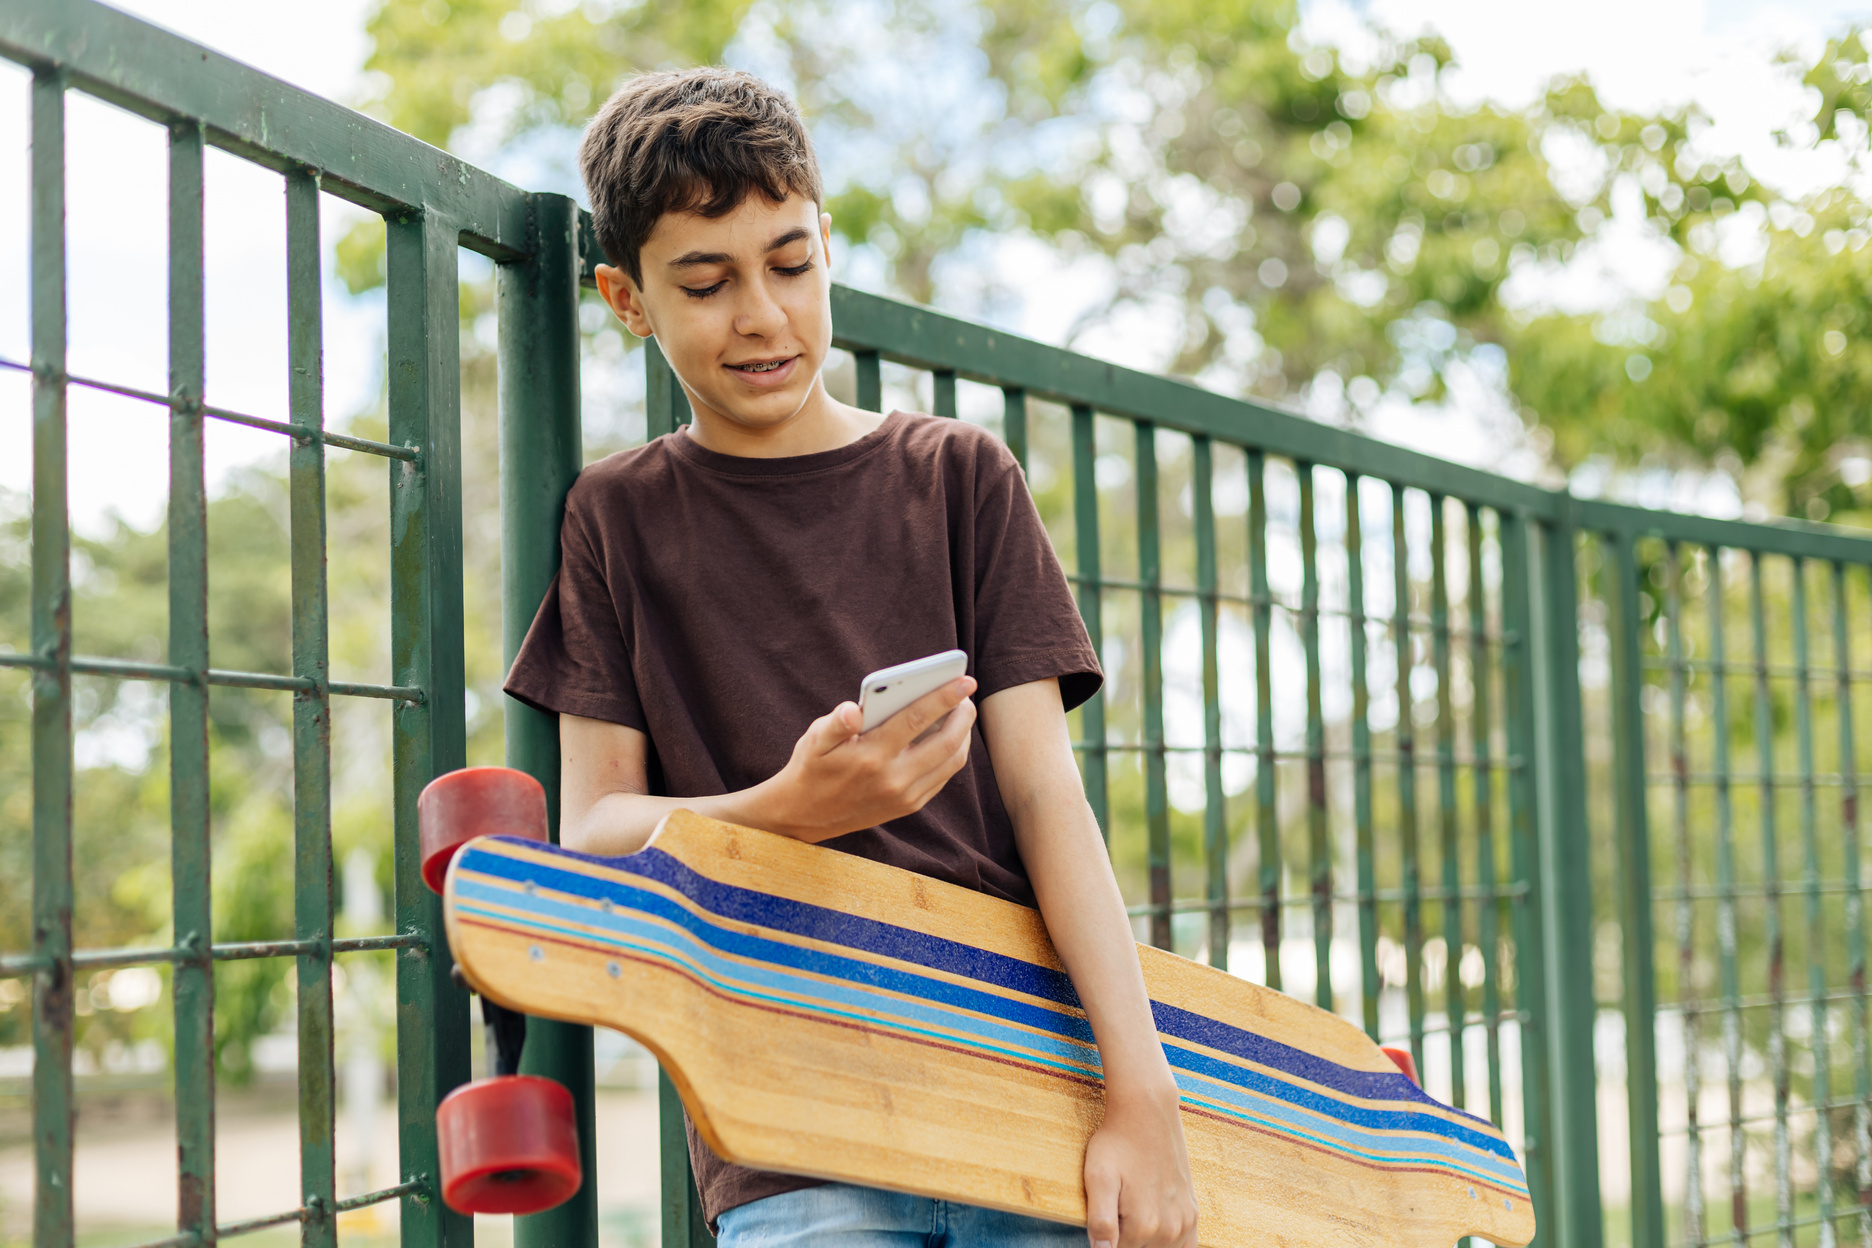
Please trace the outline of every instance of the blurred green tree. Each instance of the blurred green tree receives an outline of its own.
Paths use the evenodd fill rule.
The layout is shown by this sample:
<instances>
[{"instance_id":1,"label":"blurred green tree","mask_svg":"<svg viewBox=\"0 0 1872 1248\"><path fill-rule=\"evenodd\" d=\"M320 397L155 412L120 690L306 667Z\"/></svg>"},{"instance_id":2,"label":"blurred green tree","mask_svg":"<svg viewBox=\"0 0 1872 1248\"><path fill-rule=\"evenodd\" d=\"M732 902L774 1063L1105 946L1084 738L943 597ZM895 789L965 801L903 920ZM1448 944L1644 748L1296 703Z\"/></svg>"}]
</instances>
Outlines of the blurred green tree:
<instances>
[{"instance_id":1,"label":"blurred green tree","mask_svg":"<svg viewBox=\"0 0 1872 1248\"><path fill-rule=\"evenodd\" d=\"M1305 400L1313 411L1357 424L1388 396L1437 401L1461 371L1503 389L1561 473L1591 458L1728 472L1765 505L1806 516L1845 515L1872 502L1861 411L1872 376L1858 351L1866 203L1843 186L1788 200L1700 142L1708 120L1689 107L1649 117L1606 109L1586 81L1559 79L1530 108L1460 107L1443 87L1451 52L1436 38L1399 39L1369 27L1333 46L1309 44L1293 0L985 0L961 6L902 0L858 10L814 0L680 7L586 5L560 12L511 0L383 0L370 18L372 109L431 142L526 146L573 128L630 71L731 57L787 85L803 103L828 167L835 230L881 259L884 285L907 298L930 302L995 236L1034 235L1067 260L1094 252L1111 261L1111 289L1077 328L1138 310L1173 331L1169 368L1231 392ZM1588 312L1557 311L1526 291L1561 269L1634 203L1647 233L1678 257L1678 279L1657 297ZM1849 33L1800 71L1817 100L1813 125L1784 141L1865 149L1867 50ZM1761 260L1733 268L1717 252L1738 223L1760 235ZM349 266L356 285L379 277Z\"/></svg>"}]
</instances>

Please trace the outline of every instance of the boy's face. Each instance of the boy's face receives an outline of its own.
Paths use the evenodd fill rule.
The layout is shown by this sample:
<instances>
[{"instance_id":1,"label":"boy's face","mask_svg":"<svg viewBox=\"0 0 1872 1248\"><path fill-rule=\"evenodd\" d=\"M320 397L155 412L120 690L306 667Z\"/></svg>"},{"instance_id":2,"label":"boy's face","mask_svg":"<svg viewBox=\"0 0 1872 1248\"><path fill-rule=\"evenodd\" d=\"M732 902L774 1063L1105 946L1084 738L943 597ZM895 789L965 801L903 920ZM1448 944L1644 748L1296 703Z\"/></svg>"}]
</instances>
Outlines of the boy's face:
<instances>
[{"instance_id":1,"label":"boy's face","mask_svg":"<svg viewBox=\"0 0 1872 1248\"><path fill-rule=\"evenodd\" d=\"M600 293L634 335L653 336L691 396L714 415L753 432L782 425L798 414L818 390L819 373L831 344L828 256L830 218L810 200L792 194L779 205L756 193L724 217L711 219L692 213L663 215L640 250L641 286L620 269L604 264L595 270Z\"/></svg>"}]
</instances>

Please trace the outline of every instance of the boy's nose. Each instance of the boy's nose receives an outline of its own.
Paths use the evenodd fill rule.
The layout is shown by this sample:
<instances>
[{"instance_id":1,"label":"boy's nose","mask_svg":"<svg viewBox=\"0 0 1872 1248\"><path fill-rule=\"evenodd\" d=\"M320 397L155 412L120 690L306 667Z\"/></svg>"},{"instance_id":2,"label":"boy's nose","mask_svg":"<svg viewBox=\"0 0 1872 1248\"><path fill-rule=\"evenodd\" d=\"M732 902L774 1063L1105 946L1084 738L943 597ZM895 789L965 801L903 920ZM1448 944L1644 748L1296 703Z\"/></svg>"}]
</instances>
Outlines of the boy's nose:
<instances>
[{"instance_id":1,"label":"boy's nose","mask_svg":"<svg viewBox=\"0 0 1872 1248\"><path fill-rule=\"evenodd\" d=\"M735 331L740 335L768 337L779 331L786 323L786 316L784 311L763 286L757 283L749 288L734 324Z\"/></svg>"}]
</instances>

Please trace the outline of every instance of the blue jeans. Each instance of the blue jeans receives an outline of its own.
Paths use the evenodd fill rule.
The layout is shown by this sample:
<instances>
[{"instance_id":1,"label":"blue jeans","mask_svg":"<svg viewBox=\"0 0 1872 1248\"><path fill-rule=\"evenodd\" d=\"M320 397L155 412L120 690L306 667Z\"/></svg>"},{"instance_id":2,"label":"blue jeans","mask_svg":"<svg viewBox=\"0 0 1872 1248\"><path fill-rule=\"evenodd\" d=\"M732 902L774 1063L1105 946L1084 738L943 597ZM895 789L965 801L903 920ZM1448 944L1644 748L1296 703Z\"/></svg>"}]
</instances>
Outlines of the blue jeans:
<instances>
[{"instance_id":1,"label":"blue jeans","mask_svg":"<svg viewBox=\"0 0 1872 1248\"><path fill-rule=\"evenodd\" d=\"M1087 1248L1086 1231L1081 1227L956 1203L840 1183L835 1183L773 1195L723 1212L718 1219L720 1248L921 1248Z\"/></svg>"}]
</instances>

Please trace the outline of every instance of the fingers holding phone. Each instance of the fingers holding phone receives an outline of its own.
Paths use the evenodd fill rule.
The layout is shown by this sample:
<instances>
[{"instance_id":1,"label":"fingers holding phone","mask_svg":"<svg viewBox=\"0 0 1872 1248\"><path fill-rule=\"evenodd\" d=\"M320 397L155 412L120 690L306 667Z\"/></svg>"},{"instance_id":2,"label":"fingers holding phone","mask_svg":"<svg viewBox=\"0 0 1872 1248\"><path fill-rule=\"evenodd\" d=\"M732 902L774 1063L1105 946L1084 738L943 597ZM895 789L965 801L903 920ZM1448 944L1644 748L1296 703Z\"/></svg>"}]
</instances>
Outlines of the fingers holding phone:
<instances>
[{"instance_id":1,"label":"fingers holding phone","mask_svg":"<svg viewBox=\"0 0 1872 1248\"><path fill-rule=\"evenodd\" d=\"M977 683L965 674L966 654L952 651L870 674L861 688L858 706L846 702L812 724L799 740L785 769L765 784L762 825L799 839L818 841L900 818L922 808L966 764L976 710L969 698Z\"/></svg>"}]
</instances>

